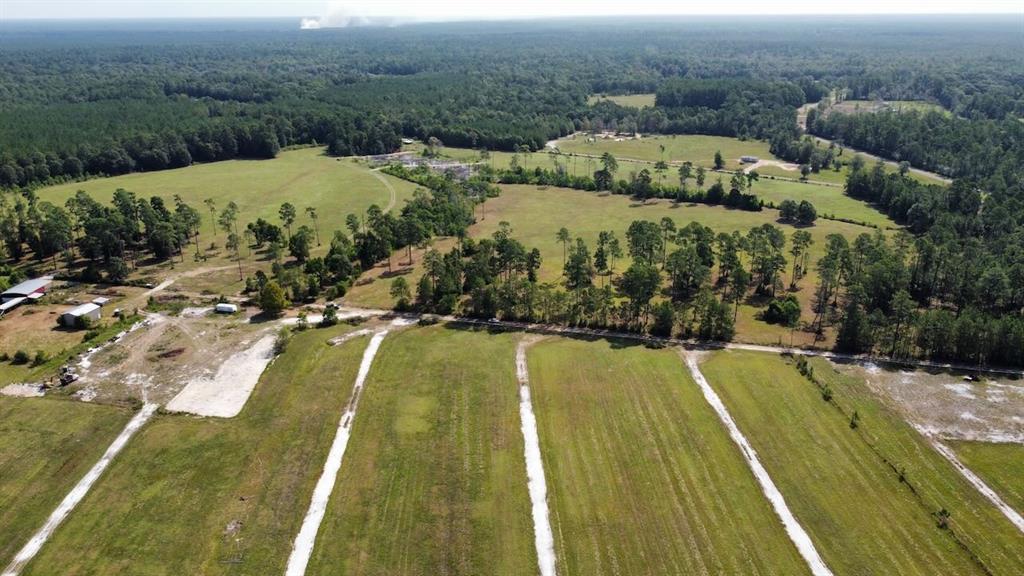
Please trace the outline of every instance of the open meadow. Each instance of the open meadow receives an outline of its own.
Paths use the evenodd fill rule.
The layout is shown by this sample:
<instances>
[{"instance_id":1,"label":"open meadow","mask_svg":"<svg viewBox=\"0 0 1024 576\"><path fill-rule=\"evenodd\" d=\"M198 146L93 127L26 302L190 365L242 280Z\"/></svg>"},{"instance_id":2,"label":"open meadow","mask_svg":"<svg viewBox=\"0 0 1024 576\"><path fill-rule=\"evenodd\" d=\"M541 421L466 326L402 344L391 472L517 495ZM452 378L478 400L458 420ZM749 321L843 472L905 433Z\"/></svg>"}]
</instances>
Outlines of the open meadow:
<instances>
[{"instance_id":1,"label":"open meadow","mask_svg":"<svg viewBox=\"0 0 1024 576\"><path fill-rule=\"evenodd\" d=\"M328 506L306 574L312 575L435 574L466 575L480 574L517 575L534 573L537 567L520 428L514 358L517 334L496 334L450 326L412 328L386 337L371 371L354 422L351 443Z\"/></svg>"},{"instance_id":2,"label":"open meadow","mask_svg":"<svg viewBox=\"0 0 1024 576\"><path fill-rule=\"evenodd\" d=\"M819 388L798 372L792 361L771 354L731 351L714 353L700 367L753 445L798 519L802 522L830 567L838 574L934 574L936 565L955 574L1017 574L1024 570L1024 536L984 498L903 419L874 396L864 382L836 373L825 359L809 361L820 384L827 385L835 404L826 403ZM858 414L856 428L850 424L854 411ZM946 510L950 515L944 520L939 511Z\"/></svg>"},{"instance_id":3,"label":"open meadow","mask_svg":"<svg viewBox=\"0 0 1024 576\"><path fill-rule=\"evenodd\" d=\"M593 248L601 231L612 230L625 244L625 233L631 222L642 219L658 222L664 217L672 218L679 227L694 221L710 227L717 232L747 231L764 223L775 223L778 211L767 209L758 213L700 204L676 204L667 200L655 200L643 204L628 197L553 187L542 188L525 185L503 185L501 196L487 201L484 209L487 215L470 228L471 237L488 237L497 230L501 221L511 224L513 236L528 247L540 249L543 261L538 275L541 281L560 282L563 264L563 249L555 235L562 226L567 227L572 236L582 238ZM827 345L829 340L815 342L813 334L764 323L754 317L764 302L752 300L741 305L737 325L737 340L769 344L793 342L798 345ZM819 219L814 226L807 228L813 239L809 260L812 264L824 254L825 236L831 233L842 234L852 241L859 233L873 233L874 229L852 224ZM378 281L354 288L345 298L346 303L359 306L382 307L393 305L393 300L388 294L389 281ZM803 320L812 319L811 298L818 277L813 268L800 282L796 294L803 307ZM616 264L616 271L625 270L629 265L628 255ZM780 225L788 238L796 228L788 225ZM411 270L408 277L412 282L421 273ZM419 269L423 257L418 254L415 269ZM404 252L395 258L395 262L405 261ZM784 275L788 286L789 271L788 267Z\"/></svg>"},{"instance_id":4,"label":"open meadow","mask_svg":"<svg viewBox=\"0 0 1024 576\"><path fill-rule=\"evenodd\" d=\"M59 400L0 396L0 567L5 566L41 525L72 487L96 462L130 417L130 411L123 408Z\"/></svg>"},{"instance_id":5,"label":"open meadow","mask_svg":"<svg viewBox=\"0 0 1024 576\"><path fill-rule=\"evenodd\" d=\"M808 571L725 429L704 399L675 350L651 350L637 344L604 340L587 341L556 338L532 344L527 353L530 380L549 490L549 501L560 575L637 574L802 574Z\"/></svg>"},{"instance_id":6,"label":"open meadow","mask_svg":"<svg viewBox=\"0 0 1024 576\"><path fill-rule=\"evenodd\" d=\"M615 95L609 95L599 94L588 97L588 105L594 105L603 101L609 101L621 106L641 108L655 106L656 95L652 93L645 93L643 94Z\"/></svg>"},{"instance_id":7,"label":"open meadow","mask_svg":"<svg viewBox=\"0 0 1024 576\"><path fill-rule=\"evenodd\" d=\"M84 190L100 202L108 203L116 189L125 189L141 197L160 196L170 206L176 194L202 214L200 241L204 258L196 260L193 247L185 249L184 261L145 263L133 277L151 278L157 282L168 276L182 277L179 285L215 294L236 292L243 287L237 275L222 269L235 264L223 248L225 232L214 228L213 216L204 203L207 198L214 201L217 214L232 200L239 206L238 224L240 228L260 217L280 225L279 208L285 202L293 203L298 212L295 227L305 225L313 229L314 223L305 211L308 207L316 208L321 246L312 246L313 256L325 254L333 231L344 229L347 214L363 214L369 206L375 204L385 210L400 210L416 188L415 184L372 170L356 158L334 158L326 156L322 147L282 151L274 160L235 160L195 165L181 169L140 173L70 183L39 189L39 198L61 205L79 190ZM270 260L264 255L242 249L242 274L252 275L257 269L270 270ZM217 248L209 249L211 241L217 244ZM202 274L217 268L216 274Z\"/></svg>"},{"instance_id":8,"label":"open meadow","mask_svg":"<svg viewBox=\"0 0 1024 576\"><path fill-rule=\"evenodd\" d=\"M157 414L126 447L23 574L222 574L281 574L329 448L337 422L349 398L366 338L357 338L337 347L329 347L324 341L353 329L347 325L296 334L289 346L296 352L283 354L267 369L241 414L233 419L202 419L180 414Z\"/></svg>"}]
</instances>

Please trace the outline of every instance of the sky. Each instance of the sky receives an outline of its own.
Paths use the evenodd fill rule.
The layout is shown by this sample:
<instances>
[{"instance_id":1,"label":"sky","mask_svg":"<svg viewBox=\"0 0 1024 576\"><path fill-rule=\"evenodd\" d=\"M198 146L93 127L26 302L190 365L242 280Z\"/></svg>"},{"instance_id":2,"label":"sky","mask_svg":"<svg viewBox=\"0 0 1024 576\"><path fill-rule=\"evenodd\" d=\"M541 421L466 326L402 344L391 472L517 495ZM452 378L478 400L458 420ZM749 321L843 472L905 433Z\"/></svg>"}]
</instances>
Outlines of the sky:
<instances>
[{"instance_id":1,"label":"sky","mask_svg":"<svg viewBox=\"0 0 1024 576\"><path fill-rule=\"evenodd\" d=\"M513 0L502 2L474 0L357 0L339 1L303 0L0 0L0 20L45 19L178 18L236 18L293 17L307 27L343 26L366 17L388 17L411 21L468 20L577 16L658 15L830 14L1011 13L1024 17L1024 0L855 0L851 2L831 2L820 0L729 0L725 2L681 0Z\"/></svg>"}]
</instances>

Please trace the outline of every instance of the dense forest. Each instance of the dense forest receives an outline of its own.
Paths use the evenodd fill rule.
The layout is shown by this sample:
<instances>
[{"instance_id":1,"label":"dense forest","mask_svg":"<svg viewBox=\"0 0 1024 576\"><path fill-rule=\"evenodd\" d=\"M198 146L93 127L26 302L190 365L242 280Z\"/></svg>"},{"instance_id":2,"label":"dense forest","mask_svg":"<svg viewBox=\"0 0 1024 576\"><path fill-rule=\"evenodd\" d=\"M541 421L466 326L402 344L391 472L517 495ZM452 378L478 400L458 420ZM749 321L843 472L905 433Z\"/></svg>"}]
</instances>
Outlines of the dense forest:
<instances>
[{"instance_id":1,"label":"dense forest","mask_svg":"<svg viewBox=\"0 0 1024 576\"><path fill-rule=\"evenodd\" d=\"M320 143L337 155L384 153L396 149L401 137L438 138L447 145L506 150L542 148L546 141L582 128L707 134L796 141L795 108L839 88L861 98L925 99L941 103L954 113L948 120L897 118L906 125L886 131L869 123L892 123L866 114L850 122L836 115L810 125L812 130L919 166L961 176L993 144L1005 153L1020 155L1018 118L1024 105L1019 28L990 18L934 18L909 19L824 19L571 20L529 23L473 23L302 31L285 28L283 23L206 25L198 29L134 30L127 28L52 31L6 24L0 60L0 187L12 188L55 180L168 168L238 157L265 158L290 145ZM587 106L588 94L657 92L657 107L638 110L608 102Z\"/></svg>"},{"instance_id":2,"label":"dense forest","mask_svg":"<svg viewBox=\"0 0 1024 576\"><path fill-rule=\"evenodd\" d=\"M832 19L567 20L529 23L473 23L299 31L290 24L209 24L195 30L114 28L56 31L4 24L0 66L0 190L0 252L9 263L30 257L59 270L84 261L81 278L122 282L140 258L185 258L191 244L201 258L200 210L175 199L137 197L121 190L107 207L81 193L64 207L38 200L32 190L41 184L237 158L270 158L287 146L319 144L335 156L391 153L408 137L485 150L536 151L549 140L580 130L719 135L768 141L773 153L812 171L850 166L844 193L874 205L906 228L897 234L869 233L854 239L830 236L822 260L808 263L804 236L787 237L773 224L731 236L695 225L635 221L626 239L633 265L616 275L613 261L626 252L610 231L591 247L562 230L564 276L558 285L538 284L539 253L517 242L510 228L477 242L464 237L477 204L496 194L499 182L556 186L762 210L753 181L721 172L706 183L703 167L684 166L670 176L665 163L623 178L609 154L593 174L570 177L565 169L487 169L465 184L425 170L385 169L425 188L395 216L373 208L330 236L327 256L308 256L319 230L292 226L296 206L282 206L281 225L260 220L240 226L230 205L209 209L234 258L260 250L276 262L271 274L248 279L249 290L263 292L271 285L296 302L344 292L360 273L402 248L425 247L433 235L461 238L450 254L430 253L429 271L416 287L397 284L392 292L401 307L586 324L722 339L731 338L736 304L748 292L769 299L761 319L824 333L832 325L842 351L1024 365L1024 52L1016 23L981 17ZM855 99L922 100L942 110L851 113L828 106L834 93ZM800 318L800 306L785 290L784 275L794 284L813 266L821 280L814 290L814 318ZM637 108L587 100L591 95L655 93L655 106ZM810 225L818 215L807 202L780 205L780 221ZM925 185L907 174L912 166L952 177L952 185ZM850 152L849 147L898 161L902 168L893 174ZM823 103L807 113L806 132L797 124L798 108ZM290 254L298 265L279 265Z\"/></svg>"}]
</instances>

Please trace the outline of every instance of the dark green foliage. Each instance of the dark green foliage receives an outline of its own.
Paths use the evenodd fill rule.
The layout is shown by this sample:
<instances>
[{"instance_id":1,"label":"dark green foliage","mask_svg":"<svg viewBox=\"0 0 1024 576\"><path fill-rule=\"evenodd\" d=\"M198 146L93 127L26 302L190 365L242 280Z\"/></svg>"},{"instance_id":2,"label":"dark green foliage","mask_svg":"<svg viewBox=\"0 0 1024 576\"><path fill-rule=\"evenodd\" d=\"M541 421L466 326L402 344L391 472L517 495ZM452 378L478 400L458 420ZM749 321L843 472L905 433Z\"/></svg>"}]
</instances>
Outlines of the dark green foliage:
<instances>
[{"instance_id":1,"label":"dark green foliage","mask_svg":"<svg viewBox=\"0 0 1024 576\"><path fill-rule=\"evenodd\" d=\"M774 324L780 324L791 327L796 326L799 321L801 310L800 305L795 295L790 294L782 298L773 299L763 313L763 318L766 322Z\"/></svg>"}]
</instances>

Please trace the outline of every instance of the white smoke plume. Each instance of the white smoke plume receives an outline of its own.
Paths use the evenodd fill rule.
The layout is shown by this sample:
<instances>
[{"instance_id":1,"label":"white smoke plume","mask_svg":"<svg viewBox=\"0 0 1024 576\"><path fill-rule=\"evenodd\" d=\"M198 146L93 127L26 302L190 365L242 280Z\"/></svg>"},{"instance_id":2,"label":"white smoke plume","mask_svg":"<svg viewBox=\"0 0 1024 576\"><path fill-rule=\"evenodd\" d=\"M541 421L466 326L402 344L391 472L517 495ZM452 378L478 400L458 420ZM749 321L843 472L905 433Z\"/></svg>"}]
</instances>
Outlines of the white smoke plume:
<instances>
[{"instance_id":1,"label":"white smoke plume","mask_svg":"<svg viewBox=\"0 0 1024 576\"><path fill-rule=\"evenodd\" d=\"M301 29L308 30L326 28L344 28L354 26L361 26L369 24L369 21L364 17L356 13L342 2L328 2L323 15L315 18L302 18L300 25Z\"/></svg>"}]
</instances>

